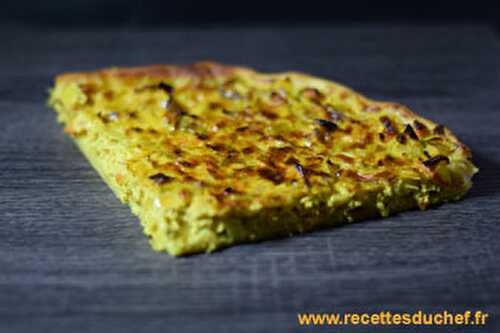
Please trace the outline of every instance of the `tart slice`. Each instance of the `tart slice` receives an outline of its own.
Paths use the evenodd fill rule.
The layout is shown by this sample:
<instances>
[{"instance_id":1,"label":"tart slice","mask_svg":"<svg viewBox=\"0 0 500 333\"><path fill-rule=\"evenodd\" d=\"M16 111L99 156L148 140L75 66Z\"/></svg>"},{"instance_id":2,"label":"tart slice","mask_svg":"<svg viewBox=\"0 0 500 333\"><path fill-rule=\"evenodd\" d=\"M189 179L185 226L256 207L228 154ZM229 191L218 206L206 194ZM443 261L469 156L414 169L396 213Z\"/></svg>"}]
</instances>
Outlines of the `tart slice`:
<instances>
[{"instance_id":1,"label":"tart slice","mask_svg":"<svg viewBox=\"0 0 500 333\"><path fill-rule=\"evenodd\" d=\"M139 218L154 249L176 255L208 251L235 244L291 235L348 222L352 222L417 208L424 209L432 205L461 198L471 186L471 178L477 170L470 161L471 153L448 129L416 115L402 105L370 100L340 84L298 73L261 74L246 68L225 66L213 63L199 63L188 66L159 65L131 68L115 68L85 73L71 73L58 76L48 103L58 112L58 118L92 164L122 202L127 203Z\"/></svg>"}]
</instances>

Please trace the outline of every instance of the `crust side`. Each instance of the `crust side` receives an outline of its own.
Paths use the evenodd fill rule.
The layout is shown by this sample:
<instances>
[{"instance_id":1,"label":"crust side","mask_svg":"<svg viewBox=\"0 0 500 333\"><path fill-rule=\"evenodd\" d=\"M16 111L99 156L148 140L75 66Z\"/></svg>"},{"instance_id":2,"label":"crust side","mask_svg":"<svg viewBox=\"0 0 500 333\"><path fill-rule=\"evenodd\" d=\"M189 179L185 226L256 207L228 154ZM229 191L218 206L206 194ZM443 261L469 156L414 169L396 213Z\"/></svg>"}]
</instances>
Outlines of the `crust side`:
<instances>
[{"instance_id":1,"label":"crust side","mask_svg":"<svg viewBox=\"0 0 500 333\"><path fill-rule=\"evenodd\" d=\"M224 77L230 76L236 72L254 72L247 68L232 66L226 66L213 62L199 62L191 65L162 65L160 64L134 67L113 67L90 72L70 72L61 74L55 77L56 84L66 84L74 82L79 83L86 83L103 79L138 79L146 77L161 79L174 79L183 77L198 80L202 80L207 78Z\"/></svg>"}]
</instances>

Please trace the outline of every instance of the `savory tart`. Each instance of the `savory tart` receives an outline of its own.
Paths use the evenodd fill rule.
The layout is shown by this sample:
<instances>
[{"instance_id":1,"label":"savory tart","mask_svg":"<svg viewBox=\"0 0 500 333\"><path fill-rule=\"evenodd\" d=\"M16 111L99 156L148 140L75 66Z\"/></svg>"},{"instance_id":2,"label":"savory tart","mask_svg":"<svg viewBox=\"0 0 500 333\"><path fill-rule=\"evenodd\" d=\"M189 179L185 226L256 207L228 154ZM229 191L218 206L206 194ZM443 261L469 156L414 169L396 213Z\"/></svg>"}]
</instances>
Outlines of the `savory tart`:
<instances>
[{"instance_id":1,"label":"savory tart","mask_svg":"<svg viewBox=\"0 0 500 333\"><path fill-rule=\"evenodd\" d=\"M262 74L246 68L226 66L214 63L199 63L186 66L159 65L131 68L115 68L85 73L69 73L58 76L48 102L57 111L59 119L95 168L119 198L137 214L154 249L177 255L213 250L234 244L297 234L324 227L376 217L417 208L424 209L432 205L461 198L471 186L471 178L477 171L471 161L471 153L447 128L415 115L407 107L393 103L373 101L340 84L296 72Z\"/></svg>"}]
</instances>

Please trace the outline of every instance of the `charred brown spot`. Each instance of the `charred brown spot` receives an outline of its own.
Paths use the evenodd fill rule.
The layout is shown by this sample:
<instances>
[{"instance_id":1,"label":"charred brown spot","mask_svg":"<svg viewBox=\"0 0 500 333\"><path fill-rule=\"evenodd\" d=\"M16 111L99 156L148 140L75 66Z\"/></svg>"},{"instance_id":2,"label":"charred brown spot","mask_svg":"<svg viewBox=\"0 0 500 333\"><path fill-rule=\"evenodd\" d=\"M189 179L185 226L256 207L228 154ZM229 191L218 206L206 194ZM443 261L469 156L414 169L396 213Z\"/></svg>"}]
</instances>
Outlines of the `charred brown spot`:
<instances>
[{"instance_id":1,"label":"charred brown spot","mask_svg":"<svg viewBox=\"0 0 500 333\"><path fill-rule=\"evenodd\" d=\"M170 95L171 94L173 93L174 89L174 87L166 83L162 82L159 82L161 83L147 85L140 88L138 88L134 91L139 92L145 91L147 90L158 89L163 91Z\"/></svg>"},{"instance_id":2,"label":"charred brown spot","mask_svg":"<svg viewBox=\"0 0 500 333\"><path fill-rule=\"evenodd\" d=\"M224 194L226 193L212 193L212 194L221 205L224 201L226 195Z\"/></svg>"},{"instance_id":3,"label":"charred brown spot","mask_svg":"<svg viewBox=\"0 0 500 333\"><path fill-rule=\"evenodd\" d=\"M268 155L267 164L274 167L285 159L289 153L293 151L293 147L270 147Z\"/></svg>"},{"instance_id":4,"label":"charred brown spot","mask_svg":"<svg viewBox=\"0 0 500 333\"><path fill-rule=\"evenodd\" d=\"M190 175L185 175L187 176L184 176L183 180L184 182L193 183L199 181L196 178Z\"/></svg>"},{"instance_id":5,"label":"charred brown spot","mask_svg":"<svg viewBox=\"0 0 500 333\"><path fill-rule=\"evenodd\" d=\"M228 195L232 194L236 192L232 187L226 187L223 192L224 195Z\"/></svg>"},{"instance_id":6,"label":"charred brown spot","mask_svg":"<svg viewBox=\"0 0 500 333\"><path fill-rule=\"evenodd\" d=\"M262 177L272 182L277 185L278 184L282 183L285 179L285 178L282 172L278 169L265 168L261 168L258 170L258 174Z\"/></svg>"},{"instance_id":7,"label":"charred brown spot","mask_svg":"<svg viewBox=\"0 0 500 333\"><path fill-rule=\"evenodd\" d=\"M250 154L254 152L255 152L256 148L251 146L247 147L246 147L241 151L245 154Z\"/></svg>"},{"instance_id":8,"label":"charred brown spot","mask_svg":"<svg viewBox=\"0 0 500 333\"><path fill-rule=\"evenodd\" d=\"M276 141L287 142L286 138L282 135L280 134L276 134L278 135L273 135L273 139L278 140Z\"/></svg>"},{"instance_id":9,"label":"charred brown spot","mask_svg":"<svg viewBox=\"0 0 500 333\"><path fill-rule=\"evenodd\" d=\"M216 143L214 144L206 144L206 148L207 147L215 151L220 152L225 150L225 145L221 143Z\"/></svg>"},{"instance_id":10,"label":"charred brown spot","mask_svg":"<svg viewBox=\"0 0 500 333\"><path fill-rule=\"evenodd\" d=\"M225 200L225 198L231 195L237 194L241 194L241 192L231 187L227 187L222 191L223 192L213 193L213 195L217 200L219 203L223 203Z\"/></svg>"},{"instance_id":11,"label":"charred brown spot","mask_svg":"<svg viewBox=\"0 0 500 333\"><path fill-rule=\"evenodd\" d=\"M426 167L431 169L441 162L444 161L448 163L450 162L449 158L443 155L438 155L433 157L432 157L422 162Z\"/></svg>"},{"instance_id":12,"label":"charred brown spot","mask_svg":"<svg viewBox=\"0 0 500 333\"><path fill-rule=\"evenodd\" d=\"M271 120L274 120L278 118L279 116L275 113L272 112L268 110L261 110L261 114L265 117Z\"/></svg>"},{"instance_id":13,"label":"charred brown spot","mask_svg":"<svg viewBox=\"0 0 500 333\"><path fill-rule=\"evenodd\" d=\"M371 179L382 178L387 179L392 181L392 180L396 179L396 176L389 170L386 170L378 172L371 176L373 178Z\"/></svg>"},{"instance_id":14,"label":"charred brown spot","mask_svg":"<svg viewBox=\"0 0 500 333\"><path fill-rule=\"evenodd\" d=\"M350 164L354 162L354 159L353 158L343 154L337 154L336 157Z\"/></svg>"},{"instance_id":15,"label":"charred brown spot","mask_svg":"<svg viewBox=\"0 0 500 333\"><path fill-rule=\"evenodd\" d=\"M280 105L286 103L286 96L284 92L277 92L273 91L271 94L271 99L272 103L276 105Z\"/></svg>"},{"instance_id":16,"label":"charred brown spot","mask_svg":"<svg viewBox=\"0 0 500 333\"><path fill-rule=\"evenodd\" d=\"M173 178L162 173L158 173L156 174L148 177L157 184L160 185L162 185L171 181Z\"/></svg>"},{"instance_id":17,"label":"charred brown spot","mask_svg":"<svg viewBox=\"0 0 500 333\"><path fill-rule=\"evenodd\" d=\"M239 132L243 132L249 129L249 126L244 126L236 128L236 131Z\"/></svg>"},{"instance_id":18,"label":"charred brown spot","mask_svg":"<svg viewBox=\"0 0 500 333\"><path fill-rule=\"evenodd\" d=\"M165 113L165 119L169 124L173 125L175 129L178 129L180 125L182 117L188 115L190 115L174 100L172 100L169 105L167 110Z\"/></svg>"},{"instance_id":19,"label":"charred brown spot","mask_svg":"<svg viewBox=\"0 0 500 333\"><path fill-rule=\"evenodd\" d=\"M418 131L427 131L427 129L426 125L421 122L417 120L415 120L414 123L415 129Z\"/></svg>"},{"instance_id":20,"label":"charred brown spot","mask_svg":"<svg viewBox=\"0 0 500 333\"><path fill-rule=\"evenodd\" d=\"M404 133L410 137L410 138L414 140L418 140L419 139L418 136L411 125L410 124L406 124L408 125L405 128Z\"/></svg>"},{"instance_id":21,"label":"charred brown spot","mask_svg":"<svg viewBox=\"0 0 500 333\"><path fill-rule=\"evenodd\" d=\"M222 121L217 122L216 126L218 127L216 128L222 129L226 127L227 127L227 122L222 120Z\"/></svg>"},{"instance_id":22,"label":"charred brown spot","mask_svg":"<svg viewBox=\"0 0 500 333\"><path fill-rule=\"evenodd\" d=\"M239 153L237 150L233 149L232 149L228 151L227 152L227 153L223 163L224 166L226 166L236 162L239 161Z\"/></svg>"},{"instance_id":23,"label":"charred brown spot","mask_svg":"<svg viewBox=\"0 0 500 333\"><path fill-rule=\"evenodd\" d=\"M312 100L317 101L321 100L324 96L317 88L305 88L302 92L303 95L308 98Z\"/></svg>"},{"instance_id":24,"label":"charred brown spot","mask_svg":"<svg viewBox=\"0 0 500 333\"><path fill-rule=\"evenodd\" d=\"M223 85L225 88L229 88L231 87L238 82L238 79L234 77L231 77L229 78L225 81Z\"/></svg>"},{"instance_id":25,"label":"charred brown spot","mask_svg":"<svg viewBox=\"0 0 500 333\"><path fill-rule=\"evenodd\" d=\"M233 175L235 176L239 176L243 175L246 177L251 175L255 175L256 173L255 169L252 167L248 166L246 167L237 168L233 171Z\"/></svg>"},{"instance_id":26,"label":"charred brown spot","mask_svg":"<svg viewBox=\"0 0 500 333\"><path fill-rule=\"evenodd\" d=\"M293 148L289 146L284 146L286 147L272 147L270 148L270 152L274 154L280 154L280 155L288 153L293 151L294 150Z\"/></svg>"},{"instance_id":27,"label":"charred brown spot","mask_svg":"<svg viewBox=\"0 0 500 333\"><path fill-rule=\"evenodd\" d=\"M222 108L222 113L228 116L233 117L235 114L236 113L225 108Z\"/></svg>"},{"instance_id":28,"label":"charred brown spot","mask_svg":"<svg viewBox=\"0 0 500 333\"><path fill-rule=\"evenodd\" d=\"M322 179L327 179L332 177L330 173L324 171L318 170L313 169L308 166L305 166L304 170L306 174L307 175L314 176L318 176L324 178Z\"/></svg>"},{"instance_id":29,"label":"charred brown spot","mask_svg":"<svg viewBox=\"0 0 500 333\"><path fill-rule=\"evenodd\" d=\"M384 157L384 163L391 165L404 165L405 163L405 161L401 159L395 157L391 155L388 155Z\"/></svg>"},{"instance_id":30,"label":"charred brown spot","mask_svg":"<svg viewBox=\"0 0 500 333\"><path fill-rule=\"evenodd\" d=\"M437 135L444 135L445 133L445 128L442 124L438 125L434 128L433 133Z\"/></svg>"},{"instance_id":31,"label":"charred brown spot","mask_svg":"<svg viewBox=\"0 0 500 333\"><path fill-rule=\"evenodd\" d=\"M251 133L255 134L261 137L259 140L266 140L270 138L260 129L258 128L254 128L256 129L252 129Z\"/></svg>"},{"instance_id":32,"label":"charred brown spot","mask_svg":"<svg viewBox=\"0 0 500 333\"><path fill-rule=\"evenodd\" d=\"M208 136L204 134L200 133L197 133L196 135L199 140L204 141L208 140Z\"/></svg>"},{"instance_id":33,"label":"charred brown spot","mask_svg":"<svg viewBox=\"0 0 500 333\"><path fill-rule=\"evenodd\" d=\"M320 119L315 119L315 123L319 125L323 128L330 132L332 132L336 130L337 129L337 125L334 123L328 120Z\"/></svg>"},{"instance_id":34,"label":"charred brown spot","mask_svg":"<svg viewBox=\"0 0 500 333\"><path fill-rule=\"evenodd\" d=\"M387 116L384 116L380 118L380 120L383 125L385 129L385 132L390 135L396 134L396 130L391 121Z\"/></svg>"},{"instance_id":35,"label":"charred brown spot","mask_svg":"<svg viewBox=\"0 0 500 333\"><path fill-rule=\"evenodd\" d=\"M199 162L193 161L182 160L177 163L185 167L190 168L194 167L199 164L197 163Z\"/></svg>"},{"instance_id":36,"label":"charred brown spot","mask_svg":"<svg viewBox=\"0 0 500 333\"><path fill-rule=\"evenodd\" d=\"M217 102L211 102L208 104L208 108L211 110L214 110L219 108L223 109L223 105L221 103Z\"/></svg>"},{"instance_id":37,"label":"charred brown spot","mask_svg":"<svg viewBox=\"0 0 500 333\"><path fill-rule=\"evenodd\" d=\"M383 133L379 133L379 138L381 141L385 141L385 134Z\"/></svg>"},{"instance_id":38,"label":"charred brown spot","mask_svg":"<svg viewBox=\"0 0 500 333\"><path fill-rule=\"evenodd\" d=\"M88 104L93 104L94 95L95 95L97 91L97 87L94 85L89 83L87 84L79 84L79 87L82 92L86 95Z\"/></svg>"},{"instance_id":39,"label":"charred brown spot","mask_svg":"<svg viewBox=\"0 0 500 333\"><path fill-rule=\"evenodd\" d=\"M434 145L432 144L438 144L444 141L445 139L440 136L435 136L437 137L431 137L426 140L428 144Z\"/></svg>"},{"instance_id":40,"label":"charred brown spot","mask_svg":"<svg viewBox=\"0 0 500 333\"><path fill-rule=\"evenodd\" d=\"M174 87L166 83L162 82L160 82L157 87L162 90L169 94L172 94L174 90Z\"/></svg>"},{"instance_id":41,"label":"charred brown spot","mask_svg":"<svg viewBox=\"0 0 500 333\"><path fill-rule=\"evenodd\" d=\"M306 134L300 131L296 130L293 130L289 132L287 136L292 138L299 139L303 138L307 136Z\"/></svg>"},{"instance_id":42,"label":"charred brown spot","mask_svg":"<svg viewBox=\"0 0 500 333\"><path fill-rule=\"evenodd\" d=\"M348 98L349 96L350 98L350 96L349 92L346 91L342 91L339 96L341 100L344 100Z\"/></svg>"},{"instance_id":43,"label":"charred brown spot","mask_svg":"<svg viewBox=\"0 0 500 333\"><path fill-rule=\"evenodd\" d=\"M118 115L116 112L112 112L104 114L100 112L97 115L101 120L104 123L108 123L112 121L116 121L118 119Z\"/></svg>"},{"instance_id":44,"label":"charred brown spot","mask_svg":"<svg viewBox=\"0 0 500 333\"><path fill-rule=\"evenodd\" d=\"M114 95L113 91L109 90L108 90L106 91L105 91L103 95L105 99L109 101L113 99Z\"/></svg>"},{"instance_id":45,"label":"charred brown spot","mask_svg":"<svg viewBox=\"0 0 500 333\"><path fill-rule=\"evenodd\" d=\"M94 93L98 90L97 89L93 84L79 84L78 86L80 89L84 94L89 94Z\"/></svg>"},{"instance_id":46,"label":"charred brown spot","mask_svg":"<svg viewBox=\"0 0 500 333\"><path fill-rule=\"evenodd\" d=\"M360 174L353 170L349 169L348 170L344 170L343 175L345 177L351 178L356 180L359 181L368 181L373 179L373 177L369 176L365 176Z\"/></svg>"},{"instance_id":47,"label":"charred brown spot","mask_svg":"<svg viewBox=\"0 0 500 333\"><path fill-rule=\"evenodd\" d=\"M220 170L217 164L213 162L208 161L207 163L206 161L206 168L207 170L213 178L221 180L225 178L225 176Z\"/></svg>"},{"instance_id":48,"label":"charred brown spot","mask_svg":"<svg viewBox=\"0 0 500 333\"><path fill-rule=\"evenodd\" d=\"M317 140L324 144L326 144L329 140L330 136L329 132L322 128L315 128L313 131L314 136L318 139Z\"/></svg>"},{"instance_id":49,"label":"charred brown spot","mask_svg":"<svg viewBox=\"0 0 500 333\"><path fill-rule=\"evenodd\" d=\"M402 133L401 133L397 135L396 138L396 139L399 143L404 144L406 143L406 136Z\"/></svg>"}]
</instances>

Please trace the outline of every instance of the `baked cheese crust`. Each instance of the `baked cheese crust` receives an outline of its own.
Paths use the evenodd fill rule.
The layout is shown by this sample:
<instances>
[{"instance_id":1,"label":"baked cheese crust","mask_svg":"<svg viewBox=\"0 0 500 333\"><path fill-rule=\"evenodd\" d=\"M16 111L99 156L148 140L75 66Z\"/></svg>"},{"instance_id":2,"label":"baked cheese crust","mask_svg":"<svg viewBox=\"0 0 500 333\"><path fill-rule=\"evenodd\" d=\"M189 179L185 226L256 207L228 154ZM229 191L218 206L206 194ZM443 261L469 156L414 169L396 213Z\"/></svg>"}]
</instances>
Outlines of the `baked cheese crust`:
<instances>
[{"instance_id":1,"label":"baked cheese crust","mask_svg":"<svg viewBox=\"0 0 500 333\"><path fill-rule=\"evenodd\" d=\"M424 209L432 205L461 198L471 186L471 178L477 171L470 159L472 154L447 128L415 115L407 107L394 103L373 101L340 84L296 72L262 74L246 68L226 66L214 63L199 63L185 66L158 65L132 68L114 68L86 73L71 73L58 76L49 101L69 134L122 202L129 204L133 212L138 215L154 249L176 255L208 251L238 243L280 237L417 208Z\"/></svg>"}]
</instances>

